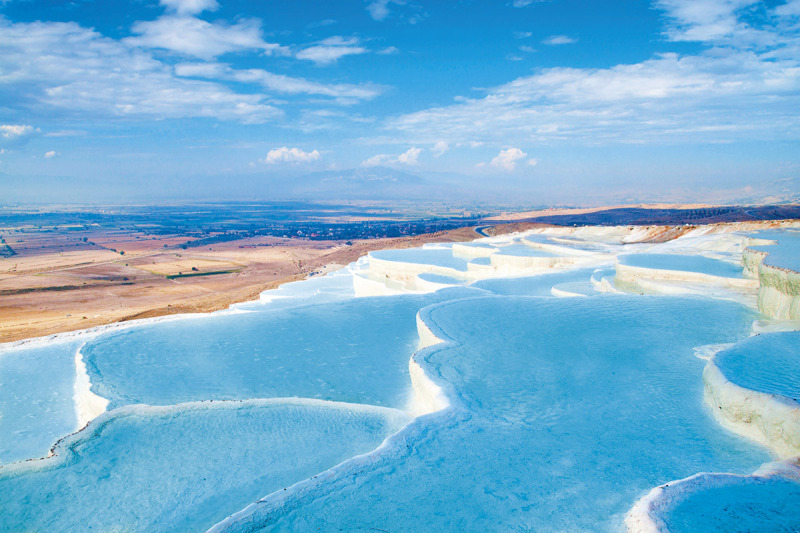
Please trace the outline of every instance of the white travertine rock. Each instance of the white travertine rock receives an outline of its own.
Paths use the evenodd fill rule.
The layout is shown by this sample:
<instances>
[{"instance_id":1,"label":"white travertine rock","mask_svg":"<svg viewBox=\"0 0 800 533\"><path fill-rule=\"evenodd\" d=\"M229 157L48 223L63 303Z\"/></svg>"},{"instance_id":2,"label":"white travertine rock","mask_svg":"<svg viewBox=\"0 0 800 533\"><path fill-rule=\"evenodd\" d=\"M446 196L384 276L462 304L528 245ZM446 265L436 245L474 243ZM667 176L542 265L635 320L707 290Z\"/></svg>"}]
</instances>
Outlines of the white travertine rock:
<instances>
[{"instance_id":1,"label":"white travertine rock","mask_svg":"<svg viewBox=\"0 0 800 533\"><path fill-rule=\"evenodd\" d=\"M752 440L765 445L780 457L784 458L800 455L800 405L797 401L777 395L746 389L728 380L714 363L713 356L707 364L703 373L705 389L704 397L715 417L723 426Z\"/></svg>"},{"instance_id":2,"label":"white travertine rock","mask_svg":"<svg viewBox=\"0 0 800 533\"><path fill-rule=\"evenodd\" d=\"M746 276L757 278L760 286L758 296L758 309L763 313L775 319L788 320L800 320L800 273L786 268L777 267L766 263L765 259L770 253L766 251L754 250L750 246L779 245L776 241L756 238L747 238L742 256Z\"/></svg>"},{"instance_id":3,"label":"white travertine rock","mask_svg":"<svg viewBox=\"0 0 800 533\"><path fill-rule=\"evenodd\" d=\"M413 399L410 411L413 416L420 416L438 411L447 408L450 404L443 390L426 375L423 369L415 359L418 353L427 348L445 342L437 336L425 322L418 312L416 318L418 332L420 339L417 352L409 360L409 371L412 384Z\"/></svg>"},{"instance_id":4,"label":"white travertine rock","mask_svg":"<svg viewBox=\"0 0 800 533\"><path fill-rule=\"evenodd\" d=\"M626 265L617 260L616 265L617 279L624 282L636 283L640 280L648 280L699 283L704 283L733 288L755 290L759 286L756 280L740 278L731 278L696 272L649 268Z\"/></svg>"},{"instance_id":5,"label":"white travertine rock","mask_svg":"<svg viewBox=\"0 0 800 533\"><path fill-rule=\"evenodd\" d=\"M74 388L74 399L76 412L78 423L78 430L86 426L89 422L105 412L109 403L109 400L98 395L91 391L91 383L82 354L80 349L78 349L75 356L76 378Z\"/></svg>"}]
</instances>

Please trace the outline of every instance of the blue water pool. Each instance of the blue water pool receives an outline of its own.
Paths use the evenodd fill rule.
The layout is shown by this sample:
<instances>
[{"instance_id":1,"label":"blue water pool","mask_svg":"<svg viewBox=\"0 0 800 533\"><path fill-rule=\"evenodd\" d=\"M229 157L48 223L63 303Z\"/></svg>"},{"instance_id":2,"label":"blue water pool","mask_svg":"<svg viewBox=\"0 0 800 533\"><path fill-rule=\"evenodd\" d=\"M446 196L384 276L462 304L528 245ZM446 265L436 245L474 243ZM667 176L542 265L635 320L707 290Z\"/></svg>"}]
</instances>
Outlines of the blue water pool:
<instances>
[{"instance_id":1,"label":"blue water pool","mask_svg":"<svg viewBox=\"0 0 800 533\"><path fill-rule=\"evenodd\" d=\"M751 246L752 249L766 252L769 254L764 261L766 264L795 271L800 273L800 231L789 229L784 230L775 230L763 231L752 234L751 236L763 239L767 239L777 241L777 244L773 245Z\"/></svg>"},{"instance_id":2,"label":"blue water pool","mask_svg":"<svg viewBox=\"0 0 800 533\"><path fill-rule=\"evenodd\" d=\"M0 353L0 464L45 456L53 444L61 437L75 430L78 423L73 398L76 374L75 353L82 341L60 341L44 346L31 347Z\"/></svg>"},{"instance_id":3,"label":"blue water pool","mask_svg":"<svg viewBox=\"0 0 800 533\"><path fill-rule=\"evenodd\" d=\"M708 488L693 494L687 499L665 513L662 518L671 533L720 532L752 532L791 533L800 531L800 511L797 504L800 499L800 482L784 479L776 479L764 480L745 478L738 483L727 486Z\"/></svg>"},{"instance_id":4,"label":"blue water pool","mask_svg":"<svg viewBox=\"0 0 800 533\"><path fill-rule=\"evenodd\" d=\"M111 400L111 407L134 403L165 405L205 399L223 400L293 396L399 407L408 405L410 390L408 362L418 343L415 317L418 309L431 303L471 294L472 289L457 288L428 295L354 299L333 303L277 309L238 315L214 316L152 324L133 329L108 334L82 347L95 393Z\"/></svg>"},{"instance_id":5,"label":"blue water pool","mask_svg":"<svg viewBox=\"0 0 800 533\"><path fill-rule=\"evenodd\" d=\"M420 357L451 398L453 408L415 421L379 461L322 481L284 505L267 501L255 507L239 528L233 525L229 531L253 531L259 522L263 531L307 530L390 531L535 531L620 530L623 516L637 498L656 485L706 469L749 473L769 456L715 425L702 400L702 362L693 355L693 346L737 340L746 334L753 314L737 304L696 299L614 296L577 299L487 297L443 303L425 311L426 320L451 343L432 347Z\"/></svg>"},{"instance_id":6,"label":"blue water pool","mask_svg":"<svg viewBox=\"0 0 800 533\"><path fill-rule=\"evenodd\" d=\"M693 272L722 277L739 278L743 277L743 267L740 265L696 255L660 254L628 254L619 256L619 262L624 265L653 269Z\"/></svg>"},{"instance_id":7,"label":"blue water pool","mask_svg":"<svg viewBox=\"0 0 800 533\"><path fill-rule=\"evenodd\" d=\"M333 466L350 457L370 451L408 421L404 414L393 410L355 406L322 405L287 402L210 403L162 408L143 407L127 408L103 415L85 430L60 442L56 457L38 463L24 463L0 469L0 531L202 531L268 493L282 489Z\"/></svg>"},{"instance_id":8,"label":"blue water pool","mask_svg":"<svg viewBox=\"0 0 800 533\"><path fill-rule=\"evenodd\" d=\"M466 271L468 260L466 259L454 256L451 248L418 248L414 249L394 250L384 250L371 252L370 256L380 260L428 265L451 268L460 271Z\"/></svg>"},{"instance_id":9,"label":"blue water pool","mask_svg":"<svg viewBox=\"0 0 800 533\"><path fill-rule=\"evenodd\" d=\"M783 396L790 399L800 400L800 332L766 333L749 338L717 354L714 359L714 363L728 380L747 389Z\"/></svg>"}]
</instances>

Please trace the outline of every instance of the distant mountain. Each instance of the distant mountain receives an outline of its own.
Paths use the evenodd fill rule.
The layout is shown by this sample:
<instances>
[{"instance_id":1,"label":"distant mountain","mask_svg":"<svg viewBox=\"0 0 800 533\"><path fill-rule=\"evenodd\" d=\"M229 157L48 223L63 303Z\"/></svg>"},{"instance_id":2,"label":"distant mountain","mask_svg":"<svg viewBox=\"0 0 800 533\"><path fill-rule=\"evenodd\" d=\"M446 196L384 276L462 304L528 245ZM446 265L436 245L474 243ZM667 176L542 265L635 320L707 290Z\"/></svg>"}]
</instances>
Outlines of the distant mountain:
<instances>
[{"instance_id":1,"label":"distant mountain","mask_svg":"<svg viewBox=\"0 0 800 533\"><path fill-rule=\"evenodd\" d=\"M740 203L754 204L758 205L788 203L800 203L800 179L789 177L774 180L759 189L757 193L748 189L743 196L739 199Z\"/></svg>"},{"instance_id":2,"label":"distant mountain","mask_svg":"<svg viewBox=\"0 0 800 533\"><path fill-rule=\"evenodd\" d=\"M368 167L344 170L318 172L299 177L285 183L286 188L285 193L296 198L322 199L387 200L398 199L433 199L453 195L453 188L439 183L435 183L416 175L388 167Z\"/></svg>"}]
</instances>

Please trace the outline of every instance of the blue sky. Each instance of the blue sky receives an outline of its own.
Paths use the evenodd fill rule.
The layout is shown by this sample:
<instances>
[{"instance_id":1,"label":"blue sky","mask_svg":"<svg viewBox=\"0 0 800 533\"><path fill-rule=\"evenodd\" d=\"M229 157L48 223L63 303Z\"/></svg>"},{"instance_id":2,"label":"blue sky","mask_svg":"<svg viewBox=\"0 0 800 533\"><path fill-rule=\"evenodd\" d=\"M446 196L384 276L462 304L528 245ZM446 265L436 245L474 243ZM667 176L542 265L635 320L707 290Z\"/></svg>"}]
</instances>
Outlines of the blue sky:
<instances>
[{"instance_id":1,"label":"blue sky","mask_svg":"<svg viewBox=\"0 0 800 533\"><path fill-rule=\"evenodd\" d=\"M631 200L725 200L772 194L777 183L796 183L800 163L800 0L762 2L750 0L638 0L607 2L580 0L441 1L393 0L283 1L205 0L0 0L0 182L7 200L124 201L193 198L201 190L226 199L253 196L269 200L270 184L318 171L389 167L425 177L512 191L520 200L579 204Z\"/></svg>"}]
</instances>

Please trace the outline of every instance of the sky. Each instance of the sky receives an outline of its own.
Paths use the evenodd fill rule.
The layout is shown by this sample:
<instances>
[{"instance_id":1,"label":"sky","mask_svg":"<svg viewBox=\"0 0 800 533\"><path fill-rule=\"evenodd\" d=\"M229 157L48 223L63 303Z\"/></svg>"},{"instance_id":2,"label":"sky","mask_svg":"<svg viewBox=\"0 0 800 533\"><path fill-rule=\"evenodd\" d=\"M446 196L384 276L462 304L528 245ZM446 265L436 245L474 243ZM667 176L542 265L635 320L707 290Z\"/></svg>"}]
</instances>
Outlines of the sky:
<instances>
[{"instance_id":1,"label":"sky","mask_svg":"<svg viewBox=\"0 0 800 533\"><path fill-rule=\"evenodd\" d=\"M464 188L508 191L521 202L584 204L632 200L722 201L770 195L800 182L800 0L447 0L259 0L0 0L0 203L42 201L124 202L193 199L271 199L279 185L316 172L389 169Z\"/></svg>"}]
</instances>

